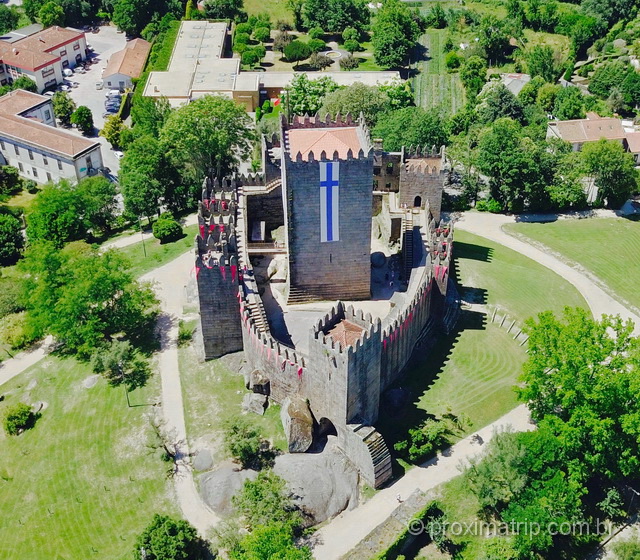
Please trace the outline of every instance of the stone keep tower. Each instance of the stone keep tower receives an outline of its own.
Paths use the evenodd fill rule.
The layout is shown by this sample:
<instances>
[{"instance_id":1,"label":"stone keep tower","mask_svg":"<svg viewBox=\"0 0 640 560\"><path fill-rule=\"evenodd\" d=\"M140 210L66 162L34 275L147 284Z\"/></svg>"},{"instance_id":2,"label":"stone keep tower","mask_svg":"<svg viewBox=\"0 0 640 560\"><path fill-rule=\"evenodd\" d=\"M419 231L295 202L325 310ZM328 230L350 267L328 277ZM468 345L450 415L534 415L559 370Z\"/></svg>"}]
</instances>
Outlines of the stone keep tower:
<instances>
[{"instance_id":1,"label":"stone keep tower","mask_svg":"<svg viewBox=\"0 0 640 560\"><path fill-rule=\"evenodd\" d=\"M239 288L241 271L238 265L236 229L236 210L237 206L235 181L214 180L207 177L204 182L202 196L198 212L199 232L196 238L196 256L195 269L200 311L200 327L197 334L202 337L203 358L208 360L225 354L243 349L242 328L240 317Z\"/></svg>"},{"instance_id":2,"label":"stone keep tower","mask_svg":"<svg viewBox=\"0 0 640 560\"><path fill-rule=\"evenodd\" d=\"M356 300L370 298L370 266L373 152L364 121L337 117L334 121L305 116L296 119L290 124L283 119L282 124L283 151L282 155L283 201L285 212L286 238L289 258L288 291L288 302L316 300Z\"/></svg>"}]
</instances>

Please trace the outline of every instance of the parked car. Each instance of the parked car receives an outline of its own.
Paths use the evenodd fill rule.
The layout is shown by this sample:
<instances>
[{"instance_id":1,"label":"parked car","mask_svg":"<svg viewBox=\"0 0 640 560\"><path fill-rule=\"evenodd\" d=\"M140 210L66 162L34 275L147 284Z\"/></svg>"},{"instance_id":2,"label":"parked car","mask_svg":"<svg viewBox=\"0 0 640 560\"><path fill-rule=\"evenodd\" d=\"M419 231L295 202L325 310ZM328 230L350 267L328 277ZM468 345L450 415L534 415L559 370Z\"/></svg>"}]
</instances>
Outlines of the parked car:
<instances>
[{"instance_id":1,"label":"parked car","mask_svg":"<svg viewBox=\"0 0 640 560\"><path fill-rule=\"evenodd\" d=\"M96 90L102 90L103 88L103 82L101 81L97 81L95 84Z\"/></svg>"},{"instance_id":2,"label":"parked car","mask_svg":"<svg viewBox=\"0 0 640 560\"><path fill-rule=\"evenodd\" d=\"M47 91L43 93L44 96L49 97L53 97L55 93L54 91Z\"/></svg>"},{"instance_id":3,"label":"parked car","mask_svg":"<svg viewBox=\"0 0 640 560\"><path fill-rule=\"evenodd\" d=\"M117 149L114 153L115 157L119 160L123 158L124 157L124 153L121 151L117 151Z\"/></svg>"},{"instance_id":4,"label":"parked car","mask_svg":"<svg viewBox=\"0 0 640 560\"><path fill-rule=\"evenodd\" d=\"M86 71L84 67L80 65L78 65L74 70L75 73L84 74Z\"/></svg>"},{"instance_id":5,"label":"parked car","mask_svg":"<svg viewBox=\"0 0 640 560\"><path fill-rule=\"evenodd\" d=\"M110 89L109 91L105 93L105 97L110 98L116 97L119 98L121 97L120 91L116 89Z\"/></svg>"},{"instance_id":6,"label":"parked car","mask_svg":"<svg viewBox=\"0 0 640 560\"><path fill-rule=\"evenodd\" d=\"M68 68L64 68L62 72L63 76L68 77L74 76L73 75L73 70L72 70Z\"/></svg>"},{"instance_id":7,"label":"parked car","mask_svg":"<svg viewBox=\"0 0 640 560\"><path fill-rule=\"evenodd\" d=\"M66 92L70 89L68 85L64 84L60 84L57 89L58 91L62 91Z\"/></svg>"},{"instance_id":8,"label":"parked car","mask_svg":"<svg viewBox=\"0 0 640 560\"><path fill-rule=\"evenodd\" d=\"M72 81L74 82L71 82L71 87L74 88L75 88L79 87L80 83L76 81Z\"/></svg>"}]
</instances>

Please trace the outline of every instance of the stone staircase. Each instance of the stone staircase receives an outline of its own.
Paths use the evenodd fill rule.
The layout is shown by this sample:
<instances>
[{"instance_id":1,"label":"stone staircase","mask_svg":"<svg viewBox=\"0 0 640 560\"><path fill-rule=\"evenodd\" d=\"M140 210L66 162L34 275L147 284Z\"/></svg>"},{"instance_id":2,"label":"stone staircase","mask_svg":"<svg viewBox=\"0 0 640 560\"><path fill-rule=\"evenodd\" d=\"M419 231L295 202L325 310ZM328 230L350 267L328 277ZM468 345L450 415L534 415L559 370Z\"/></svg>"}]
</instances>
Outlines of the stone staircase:
<instances>
[{"instance_id":1,"label":"stone staircase","mask_svg":"<svg viewBox=\"0 0 640 560\"><path fill-rule=\"evenodd\" d=\"M404 277L407 281L410 277L414 262L414 250L413 227L413 218L412 214L404 214L402 221L402 227L401 231L402 239L402 249L404 269Z\"/></svg>"},{"instance_id":2,"label":"stone staircase","mask_svg":"<svg viewBox=\"0 0 640 560\"><path fill-rule=\"evenodd\" d=\"M375 488L379 488L392 477L392 464L391 455L384 439L380 433L371 426L360 424L353 424L348 426L364 443L368 452L371 461L370 468L369 477L373 479Z\"/></svg>"}]
</instances>

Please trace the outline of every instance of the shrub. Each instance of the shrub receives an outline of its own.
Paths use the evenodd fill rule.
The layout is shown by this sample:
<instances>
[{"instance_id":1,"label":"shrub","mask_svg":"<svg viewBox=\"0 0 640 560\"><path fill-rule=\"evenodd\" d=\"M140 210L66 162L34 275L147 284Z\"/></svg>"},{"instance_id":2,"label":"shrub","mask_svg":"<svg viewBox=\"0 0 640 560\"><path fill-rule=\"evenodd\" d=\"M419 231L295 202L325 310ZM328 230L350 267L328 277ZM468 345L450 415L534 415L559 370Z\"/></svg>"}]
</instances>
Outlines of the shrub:
<instances>
[{"instance_id":1,"label":"shrub","mask_svg":"<svg viewBox=\"0 0 640 560\"><path fill-rule=\"evenodd\" d=\"M308 34L311 39L319 39L323 37L324 35L324 31L322 28L318 27L313 27L309 29Z\"/></svg>"},{"instance_id":2,"label":"shrub","mask_svg":"<svg viewBox=\"0 0 640 560\"><path fill-rule=\"evenodd\" d=\"M282 32L290 31L292 30L292 26L291 25L288 21L284 20L277 20L276 25L276 29L277 29Z\"/></svg>"},{"instance_id":3,"label":"shrub","mask_svg":"<svg viewBox=\"0 0 640 560\"><path fill-rule=\"evenodd\" d=\"M325 55L317 53L313 53L309 59L309 66L316 70L322 70L332 65L332 59Z\"/></svg>"},{"instance_id":4,"label":"shrub","mask_svg":"<svg viewBox=\"0 0 640 560\"><path fill-rule=\"evenodd\" d=\"M500 203L496 200L492 198L489 198L485 200L479 200L476 205L476 209L483 212L486 211L493 213L499 213L502 211L502 207Z\"/></svg>"},{"instance_id":5,"label":"shrub","mask_svg":"<svg viewBox=\"0 0 640 560\"><path fill-rule=\"evenodd\" d=\"M260 434L255 428L251 426L244 420L238 419L227 425L224 436L225 445L232 458L237 461L245 468L252 466L259 460L262 442Z\"/></svg>"},{"instance_id":6,"label":"shrub","mask_svg":"<svg viewBox=\"0 0 640 560\"><path fill-rule=\"evenodd\" d=\"M22 224L20 220L9 214L0 214L0 265L6 265L13 264L19 258L21 250L24 244L24 239L22 233Z\"/></svg>"},{"instance_id":7,"label":"shrub","mask_svg":"<svg viewBox=\"0 0 640 560\"><path fill-rule=\"evenodd\" d=\"M307 44L313 53L316 53L326 49L326 44L323 40L319 39L311 39Z\"/></svg>"},{"instance_id":8,"label":"shrub","mask_svg":"<svg viewBox=\"0 0 640 560\"><path fill-rule=\"evenodd\" d=\"M12 314L20 312L24 309L20 301L20 299L22 288L20 279L7 277L9 278L0 278L0 319Z\"/></svg>"},{"instance_id":9,"label":"shrub","mask_svg":"<svg viewBox=\"0 0 640 560\"><path fill-rule=\"evenodd\" d=\"M270 29L267 27L259 27L254 31L253 36L255 40L260 42L263 43L269 41L270 37Z\"/></svg>"},{"instance_id":10,"label":"shrub","mask_svg":"<svg viewBox=\"0 0 640 560\"><path fill-rule=\"evenodd\" d=\"M459 68L461 65L462 59L455 51L451 51L446 54L445 59L445 64L448 70L453 70Z\"/></svg>"},{"instance_id":11,"label":"shrub","mask_svg":"<svg viewBox=\"0 0 640 560\"><path fill-rule=\"evenodd\" d=\"M342 33L342 38L345 43L350 40L357 41L358 41L360 37L360 32L359 34L358 30L352 27L346 27Z\"/></svg>"},{"instance_id":12,"label":"shrub","mask_svg":"<svg viewBox=\"0 0 640 560\"><path fill-rule=\"evenodd\" d=\"M361 47L358 41L354 39L349 39L344 42L344 47L348 52L353 53L360 50L362 48Z\"/></svg>"},{"instance_id":13,"label":"shrub","mask_svg":"<svg viewBox=\"0 0 640 560\"><path fill-rule=\"evenodd\" d=\"M183 346L187 344L192 340L195 328L184 321L179 319L178 341L178 345Z\"/></svg>"},{"instance_id":14,"label":"shrub","mask_svg":"<svg viewBox=\"0 0 640 560\"><path fill-rule=\"evenodd\" d=\"M351 70L357 68L359 65L359 60L351 55L341 58L339 62L341 68L345 70Z\"/></svg>"},{"instance_id":15,"label":"shrub","mask_svg":"<svg viewBox=\"0 0 640 560\"><path fill-rule=\"evenodd\" d=\"M22 430L28 428L33 421L34 416L29 406L23 403L18 403L6 410L4 421L4 428L8 435L17 435Z\"/></svg>"},{"instance_id":16,"label":"shrub","mask_svg":"<svg viewBox=\"0 0 640 560\"><path fill-rule=\"evenodd\" d=\"M182 226L175 220L171 214L167 213L163 213L153 225L152 228L153 235L163 243L179 239L183 234Z\"/></svg>"},{"instance_id":17,"label":"shrub","mask_svg":"<svg viewBox=\"0 0 640 560\"><path fill-rule=\"evenodd\" d=\"M256 53L254 49L246 49L242 54L241 60L243 65L251 66L252 67L259 61L259 57L257 53Z\"/></svg>"},{"instance_id":18,"label":"shrub","mask_svg":"<svg viewBox=\"0 0 640 560\"><path fill-rule=\"evenodd\" d=\"M290 43L284 48L284 53L287 61L292 62L298 63L299 61L307 59L311 54L311 50L307 43L297 40L295 40Z\"/></svg>"},{"instance_id":19,"label":"shrub","mask_svg":"<svg viewBox=\"0 0 640 560\"><path fill-rule=\"evenodd\" d=\"M240 23L236 25L235 32L237 38L238 33L239 34L245 34L250 35L252 32L252 28L250 24L248 23Z\"/></svg>"},{"instance_id":20,"label":"shrub","mask_svg":"<svg viewBox=\"0 0 640 560\"><path fill-rule=\"evenodd\" d=\"M240 33L236 33L234 39L234 44L249 44L250 40L250 36L249 33L246 33L242 32Z\"/></svg>"},{"instance_id":21,"label":"shrub","mask_svg":"<svg viewBox=\"0 0 640 560\"><path fill-rule=\"evenodd\" d=\"M24 348L34 341L33 337L27 329L25 312L20 312L7 315L0 321L0 343L7 345L12 349L17 350Z\"/></svg>"},{"instance_id":22,"label":"shrub","mask_svg":"<svg viewBox=\"0 0 640 560\"><path fill-rule=\"evenodd\" d=\"M405 455L413 462L421 460L434 453L440 448L449 443L447 437L451 432L450 427L448 422L432 419L428 419L419 428L409 429L409 438L394 445L395 450Z\"/></svg>"}]
</instances>

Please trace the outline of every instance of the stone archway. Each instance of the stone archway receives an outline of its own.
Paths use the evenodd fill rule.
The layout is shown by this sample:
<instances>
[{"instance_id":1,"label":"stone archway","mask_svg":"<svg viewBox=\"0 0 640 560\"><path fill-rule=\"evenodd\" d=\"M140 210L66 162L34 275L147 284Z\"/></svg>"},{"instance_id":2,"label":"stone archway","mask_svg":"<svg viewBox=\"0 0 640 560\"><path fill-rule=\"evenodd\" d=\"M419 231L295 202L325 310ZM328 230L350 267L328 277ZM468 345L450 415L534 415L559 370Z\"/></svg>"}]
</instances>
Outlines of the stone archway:
<instances>
[{"instance_id":1,"label":"stone archway","mask_svg":"<svg viewBox=\"0 0 640 560\"><path fill-rule=\"evenodd\" d=\"M421 196L417 196L414 198L414 202L413 206L415 207L420 208L422 204L422 200Z\"/></svg>"}]
</instances>

